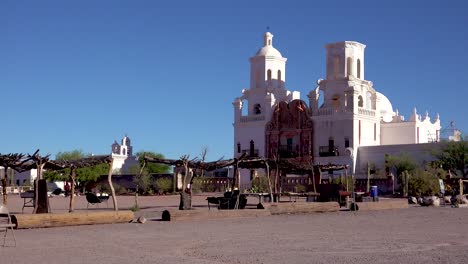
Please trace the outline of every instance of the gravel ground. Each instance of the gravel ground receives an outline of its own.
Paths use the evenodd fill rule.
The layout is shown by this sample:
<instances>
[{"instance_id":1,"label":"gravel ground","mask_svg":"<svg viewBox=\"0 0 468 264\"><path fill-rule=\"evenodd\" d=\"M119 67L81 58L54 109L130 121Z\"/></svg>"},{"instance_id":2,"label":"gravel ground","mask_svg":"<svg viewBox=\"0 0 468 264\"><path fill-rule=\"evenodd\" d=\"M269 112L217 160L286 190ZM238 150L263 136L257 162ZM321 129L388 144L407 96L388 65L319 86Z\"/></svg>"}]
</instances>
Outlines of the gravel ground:
<instances>
[{"instance_id":1,"label":"gravel ground","mask_svg":"<svg viewBox=\"0 0 468 264\"><path fill-rule=\"evenodd\" d=\"M81 226L24 230L15 230L18 247L0 247L0 263L195 263L381 263L468 263L468 208L440 208L412 207L408 209L328 213L304 215L286 215L251 218L237 218L183 222L163 222L151 219L144 224L124 224ZM143 209L140 214L148 216L156 215L163 209L177 207L178 196L159 196L157 197L141 197L140 204ZM52 212L65 212L67 207L67 199L55 196L51 201ZM21 212L22 200L12 195L9 205L12 211ZM194 196L194 203L198 210L206 210L205 196ZM118 197L121 210L130 207L134 201L132 197ZM86 203L83 197L77 197L77 211L86 209Z\"/></svg>"}]
</instances>

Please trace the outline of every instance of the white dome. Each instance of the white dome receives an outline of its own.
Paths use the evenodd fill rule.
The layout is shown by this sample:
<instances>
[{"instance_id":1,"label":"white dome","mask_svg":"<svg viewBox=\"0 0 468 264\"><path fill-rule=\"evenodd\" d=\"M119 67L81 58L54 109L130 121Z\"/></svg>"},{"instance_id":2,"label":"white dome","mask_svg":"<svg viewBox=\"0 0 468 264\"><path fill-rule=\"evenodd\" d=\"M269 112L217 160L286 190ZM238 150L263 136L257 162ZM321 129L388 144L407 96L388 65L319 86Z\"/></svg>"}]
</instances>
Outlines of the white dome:
<instances>
[{"instance_id":1,"label":"white dome","mask_svg":"<svg viewBox=\"0 0 468 264\"><path fill-rule=\"evenodd\" d=\"M280 52L276 49L273 46L273 42L272 44L273 39L273 35L269 32L266 32L264 35L264 46L257 51L256 56L271 56L283 58Z\"/></svg>"},{"instance_id":2,"label":"white dome","mask_svg":"<svg viewBox=\"0 0 468 264\"><path fill-rule=\"evenodd\" d=\"M395 111L394 113L392 105L391 103L387 97L382 94L378 92L376 92L378 98L380 102L379 101L380 115L381 117L384 122L391 122L393 118L394 115L395 117Z\"/></svg>"},{"instance_id":3,"label":"white dome","mask_svg":"<svg viewBox=\"0 0 468 264\"><path fill-rule=\"evenodd\" d=\"M265 46L258 50L258 53L257 51L256 56L269 56L282 57L281 53L275 48L272 46Z\"/></svg>"}]
</instances>

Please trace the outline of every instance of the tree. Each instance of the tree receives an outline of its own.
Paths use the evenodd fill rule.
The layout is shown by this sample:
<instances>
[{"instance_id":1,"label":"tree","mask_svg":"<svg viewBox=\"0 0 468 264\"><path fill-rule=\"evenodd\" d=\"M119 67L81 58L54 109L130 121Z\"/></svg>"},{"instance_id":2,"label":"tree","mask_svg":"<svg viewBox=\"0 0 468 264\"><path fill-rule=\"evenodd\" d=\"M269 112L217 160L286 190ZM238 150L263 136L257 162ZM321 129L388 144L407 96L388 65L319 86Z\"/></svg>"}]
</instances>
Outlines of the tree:
<instances>
[{"instance_id":1,"label":"tree","mask_svg":"<svg viewBox=\"0 0 468 264\"><path fill-rule=\"evenodd\" d=\"M197 174L193 171L210 171L224 167L235 165L234 170L236 173L239 162L238 159L223 160L219 160L212 162L204 162L198 158L190 159L188 155L183 155L179 160L164 159L154 158L146 156L144 158L144 163L156 163L170 165L178 167L182 169L183 168L181 172L182 176L182 183L183 189L180 195L181 199L180 200L179 210L184 210L191 209L191 182L193 182L193 178ZM245 155L243 155L239 158L241 159L245 158ZM203 160L205 155L202 154Z\"/></svg>"},{"instance_id":2,"label":"tree","mask_svg":"<svg viewBox=\"0 0 468 264\"><path fill-rule=\"evenodd\" d=\"M153 163L149 163L145 162L145 156L151 158L164 159L163 155L158 153L145 151L141 151L135 154L138 157L139 163L129 168L129 173L133 174L133 182L136 184L135 201L134 209L136 210L139 208L138 203L138 193L151 193L152 189L154 185L154 181L151 174L156 173L166 173L170 171L170 166L165 164Z\"/></svg>"},{"instance_id":3,"label":"tree","mask_svg":"<svg viewBox=\"0 0 468 264\"><path fill-rule=\"evenodd\" d=\"M396 170L397 178L399 183L401 184L400 189L405 191L408 183L408 179L409 175L413 173L416 168L416 162L406 153L402 153L399 155L394 156L390 155L386 155L385 158L385 162L389 168L392 167ZM403 185L403 182L405 186L401 186Z\"/></svg>"},{"instance_id":4,"label":"tree","mask_svg":"<svg viewBox=\"0 0 468 264\"><path fill-rule=\"evenodd\" d=\"M93 182L97 180L101 175L106 175L108 172L108 164L103 163L90 167L76 168L76 181L79 182L80 186L83 187L89 182ZM73 151L58 152L55 159L57 161L64 161L77 160L85 158L89 158L93 156L92 154L83 152L82 150L71 150ZM71 172L71 168L67 168L60 171L48 171L44 173L44 177L50 181L61 180L70 180Z\"/></svg>"},{"instance_id":5,"label":"tree","mask_svg":"<svg viewBox=\"0 0 468 264\"><path fill-rule=\"evenodd\" d=\"M446 171L451 171L457 176L465 178L468 177L468 142L465 138L460 141L456 142L447 142L445 146L440 150L432 154L437 158L438 165L442 167Z\"/></svg>"},{"instance_id":6,"label":"tree","mask_svg":"<svg viewBox=\"0 0 468 264\"><path fill-rule=\"evenodd\" d=\"M151 163L147 163L145 167L147 173L151 174L164 173L169 173L171 168L170 166L165 164ZM143 165L143 161L145 156L153 158L164 159L164 155L162 154L157 153L148 151L141 151L136 153L136 157L137 155L139 162L140 160L139 166Z\"/></svg>"},{"instance_id":7,"label":"tree","mask_svg":"<svg viewBox=\"0 0 468 264\"><path fill-rule=\"evenodd\" d=\"M392 167L396 170L397 176L401 176L404 171L406 171L410 173L414 171L416 168L416 162L406 153L402 153L399 155L394 156L390 155L386 155L385 159L386 165L387 163L389 167Z\"/></svg>"},{"instance_id":8,"label":"tree","mask_svg":"<svg viewBox=\"0 0 468 264\"><path fill-rule=\"evenodd\" d=\"M146 163L145 165L144 158L145 156L153 158L164 159L164 155L158 153L145 151L143 151L136 153L137 157L138 157L139 163L130 167L128 172L134 175L133 181L137 186L139 192L143 193L147 193L151 191L151 187L155 184L151 174L168 173L171 169L169 165L164 164L152 163Z\"/></svg>"}]
</instances>

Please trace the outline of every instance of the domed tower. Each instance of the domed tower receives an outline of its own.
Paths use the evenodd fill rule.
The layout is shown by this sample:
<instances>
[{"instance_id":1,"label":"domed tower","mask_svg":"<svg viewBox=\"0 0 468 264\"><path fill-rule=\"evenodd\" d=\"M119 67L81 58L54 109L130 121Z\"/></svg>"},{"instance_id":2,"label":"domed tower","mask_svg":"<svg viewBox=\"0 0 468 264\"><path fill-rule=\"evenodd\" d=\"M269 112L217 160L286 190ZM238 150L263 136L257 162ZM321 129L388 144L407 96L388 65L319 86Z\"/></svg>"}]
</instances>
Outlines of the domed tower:
<instances>
[{"instance_id":1,"label":"domed tower","mask_svg":"<svg viewBox=\"0 0 468 264\"><path fill-rule=\"evenodd\" d=\"M254 57L250 58L251 69L250 78L250 89L277 89L281 88L284 89L285 77L286 77L285 68L287 58L283 58L281 54L277 49L273 47L273 35L269 32L264 33L264 46L259 49Z\"/></svg>"},{"instance_id":2,"label":"domed tower","mask_svg":"<svg viewBox=\"0 0 468 264\"><path fill-rule=\"evenodd\" d=\"M235 99L233 103L234 109L234 157L238 157L245 153L251 156L265 157L265 125L270 121L274 107L281 101L289 102L300 97L300 93L295 91L288 91L285 84L286 76L286 63L287 59L273 46L273 36L270 32L266 32L263 37L263 45L250 60L250 88L242 90L242 96ZM243 184L249 182L248 176L241 172Z\"/></svg>"},{"instance_id":3,"label":"domed tower","mask_svg":"<svg viewBox=\"0 0 468 264\"><path fill-rule=\"evenodd\" d=\"M344 41L326 45L326 80L318 80L318 87L309 94L309 103L314 123L314 131L321 131L314 134L314 157L316 162L324 164L328 163L341 164L354 164L352 159L356 158L358 146L367 146L380 145L380 122L381 118L380 107L380 101L383 97L376 92L371 81L364 80L364 55L365 45L354 41ZM392 114L390 109L384 109L386 117ZM319 96L323 96L323 103L319 105Z\"/></svg>"}]
</instances>

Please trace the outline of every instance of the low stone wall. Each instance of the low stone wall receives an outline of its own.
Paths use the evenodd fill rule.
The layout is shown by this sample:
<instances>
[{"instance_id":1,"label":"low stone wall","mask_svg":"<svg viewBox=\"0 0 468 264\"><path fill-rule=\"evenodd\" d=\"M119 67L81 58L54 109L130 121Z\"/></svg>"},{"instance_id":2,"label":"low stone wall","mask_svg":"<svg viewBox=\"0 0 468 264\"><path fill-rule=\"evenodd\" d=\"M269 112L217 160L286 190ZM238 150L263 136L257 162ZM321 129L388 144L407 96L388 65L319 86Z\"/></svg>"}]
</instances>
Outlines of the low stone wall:
<instances>
[{"instance_id":1,"label":"low stone wall","mask_svg":"<svg viewBox=\"0 0 468 264\"><path fill-rule=\"evenodd\" d=\"M321 203L315 202L287 202L283 203L264 203L265 209L253 209L231 210L220 210L216 209L212 210L165 210L162 215L162 220L167 221L201 220L225 218L240 217L257 217L274 215L285 214L304 214L311 213L332 212L336 212L340 210L339 204L336 202L325 202Z\"/></svg>"},{"instance_id":2,"label":"low stone wall","mask_svg":"<svg viewBox=\"0 0 468 264\"><path fill-rule=\"evenodd\" d=\"M374 210L395 209L400 209L409 208L408 200L404 199L393 199L385 200L381 199L377 202L361 202L357 203L359 210Z\"/></svg>"},{"instance_id":3,"label":"low stone wall","mask_svg":"<svg viewBox=\"0 0 468 264\"><path fill-rule=\"evenodd\" d=\"M199 209L189 210L177 210L167 210L163 211L162 216L162 221L169 221L204 220L225 218L242 217L254 217L267 216L271 215L270 210L258 209L252 209L230 210L220 210L216 209L212 210Z\"/></svg>"},{"instance_id":4,"label":"low stone wall","mask_svg":"<svg viewBox=\"0 0 468 264\"><path fill-rule=\"evenodd\" d=\"M291 202L289 203L274 203L267 206L267 208L271 213L272 215L285 214L302 214L313 213L332 212L336 212L340 210L338 202Z\"/></svg>"}]
</instances>

